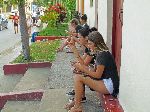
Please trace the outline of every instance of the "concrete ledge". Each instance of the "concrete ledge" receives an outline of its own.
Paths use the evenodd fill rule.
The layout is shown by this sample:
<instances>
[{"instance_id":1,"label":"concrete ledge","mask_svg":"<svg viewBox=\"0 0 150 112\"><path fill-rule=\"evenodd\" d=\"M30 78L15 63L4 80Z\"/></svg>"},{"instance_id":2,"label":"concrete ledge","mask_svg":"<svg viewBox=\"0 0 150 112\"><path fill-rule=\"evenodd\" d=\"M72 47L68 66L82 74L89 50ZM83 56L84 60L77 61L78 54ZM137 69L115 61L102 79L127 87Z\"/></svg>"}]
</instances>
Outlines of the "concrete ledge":
<instances>
[{"instance_id":1,"label":"concrete ledge","mask_svg":"<svg viewBox=\"0 0 150 112\"><path fill-rule=\"evenodd\" d=\"M35 41L43 41L43 39L48 40L53 40L58 39L69 38L66 36L36 36L35 39Z\"/></svg>"},{"instance_id":2,"label":"concrete ledge","mask_svg":"<svg viewBox=\"0 0 150 112\"><path fill-rule=\"evenodd\" d=\"M100 96L102 99L101 103L104 110L104 112L124 112L123 109L119 103L118 99L113 97L110 95L102 95Z\"/></svg>"},{"instance_id":3,"label":"concrete ledge","mask_svg":"<svg viewBox=\"0 0 150 112\"><path fill-rule=\"evenodd\" d=\"M28 67L28 65L26 64L7 64L9 65L4 65L3 67L4 73L5 75L16 74L23 74L27 71Z\"/></svg>"},{"instance_id":4,"label":"concrete ledge","mask_svg":"<svg viewBox=\"0 0 150 112\"><path fill-rule=\"evenodd\" d=\"M44 90L29 90L31 91L26 91L16 92L4 93L0 93L0 109L2 109L7 101L9 100L14 101L30 101L41 100L44 92Z\"/></svg>"},{"instance_id":5,"label":"concrete ledge","mask_svg":"<svg viewBox=\"0 0 150 112\"><path fill-rule=\"evenodd\" d=\"M51 67L52 63L48 62L37 62L33 63L30 63L28 64L28 68L38 68Z\"/></svg>"},{"instance_id":6,"label":"concrete ledge","mask_svg":"<svg viewBox=\"0 0 150 112\"><path fill-rule=\"evenodd\" d=\"M51 67L52 63L50 62L35 62L37 63L32 62L34 63L23 64L25 63L19 64L11 64L5 65L3 66L4 74L5 75L20 74L25 74L25 72L26 72L28 68L38 68Z\"/></svg>"},{"instance_id":7,"label":"concrete ledge","mask_svg":"<svg viewBox=\"0 0 150 112\"><path fill-rule=\"evenodd\" d=\"M3 108L7 101L5 100L0 100L0 110Z\"/></svg>"}]
</instances>

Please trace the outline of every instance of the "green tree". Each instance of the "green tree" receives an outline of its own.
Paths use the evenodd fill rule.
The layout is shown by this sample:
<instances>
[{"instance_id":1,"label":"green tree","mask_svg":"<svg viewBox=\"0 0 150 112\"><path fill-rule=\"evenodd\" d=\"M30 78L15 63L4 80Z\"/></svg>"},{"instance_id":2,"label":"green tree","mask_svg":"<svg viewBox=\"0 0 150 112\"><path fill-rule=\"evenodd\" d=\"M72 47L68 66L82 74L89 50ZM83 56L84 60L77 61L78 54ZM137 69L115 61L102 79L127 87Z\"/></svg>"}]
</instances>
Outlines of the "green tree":
<instances>
[{"instance_id":1,"label":"green tree","mask_svg":"<svg viewBox=\"0 0 150 112\"><path fill-rule=\"evenodd\" d=\"M76 0L62 0L62 2L65 7L67 11L67 17L69 20L72 19L72 15L75 10L76 6Z\"/></svg>"},{"instance_id":2,"label":"green tree","mask_svg":"<svg viewBox=\"0 0 150 112\"><path fill-rule=\"evenodd\" d=\"M6 1L10 4L14 5L18 5L19 14L20 26L21 38L22 46L22 50L24 58L24 59L29 60L30 58L30 54L29 41L29 37L27 29L26 19L25 10L25 2L27 1L23 0L0 0L0 3L4 3L2 2Z\"/></svg>"},{"instance_id":3,"label":"green tree","mask_svg":"<svg viewBox=\"0 0 150 112\"><path fill-rule=\"evenodd\" d=\"M60 0L62 1L58 0L36 0L37 3L41 6L49 7L47 6L52 5L53 5L57 3L61 2L66 9L67 13L67 16L68 20L72 19L72 15L75 10L76 6L76 0Z\"/></svg>"}]
</instances>

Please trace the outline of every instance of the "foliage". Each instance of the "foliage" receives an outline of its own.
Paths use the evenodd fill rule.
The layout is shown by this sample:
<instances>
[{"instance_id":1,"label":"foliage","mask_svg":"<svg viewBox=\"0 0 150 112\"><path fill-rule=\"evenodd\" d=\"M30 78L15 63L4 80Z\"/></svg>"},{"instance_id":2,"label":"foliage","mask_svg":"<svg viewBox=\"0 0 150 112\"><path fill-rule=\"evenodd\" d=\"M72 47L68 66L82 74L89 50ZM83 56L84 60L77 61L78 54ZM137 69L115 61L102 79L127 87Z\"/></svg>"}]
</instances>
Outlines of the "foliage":
<instances>
[{"instance_id":1,"label":"foliage","mask_svg":"<svg viewBox=\"0 0 150 112\"><path fill-rule=\"evenodd\" d=\"M40 17L41 21L45 23L48 23L48 26L51 27L55 27L56 26L56 22L59 15L57 12L53 11L45 11L45 15Z\"/></svg>"},{"instance_id":2,"label":"foliage","mask_svg":"<svg viewBox=\"0 0 150 112\"><path fill-rule=\"evenodd\" d=\"M63 7L59 4L57 4L53 5L52 6L50 5L46 10L44 13L45 13L44 16L41 17L42 22L48 23L48 26L51 27L55 27L56 26L56 22L58 22L63 21L63 20L65 17L65 8Z\"/></svg>"},{"instance_id":3,"label":"foliage","mask_svg":"<svg viewBox=\"0 0 150 112\"><path fill-rule=\"evenodd\" d=\"M48 27L42 30L38 35L41 36L67 36L66 32L65 31L67 28L68 30L68 24L59 24L61 25L56 25L58 26L54 28Z\"/></svg>"},{"instance_id":4,"label":"foliage","mask_svg":"<svg viewBox=\"0 0 150 112\"><path fill-rule=\"evenodd\" d=\"M30 47L31 52L30 53L31 59L29 61L25 60L22 54L20 55L12 62L10 63L20 63L35 62L39 62L50 61L54 61L56 56L56 50L59 46L60 45L60 41L58 40L53 41L39 42L37 42L33 43Z\"/></svg>"},{"instance_id":5,"label":"foliage","mask_svg":"<svg viewBox=\"0 0 150 112\"><path fill-rule=\"evenodd\" d=\"M23 4L27 1L25 0L0 0L0 3L4 2L4 1L8 3L9 4L16 5Z\"/></svg>"},{"instance_id":6,"label":"foliage","mask_svg":"<svg viewBox=\"0 0 150 112\"><path fill-rule=\"evenodd\" d=\"M36 0L37 4L40 6L42 6L47 7L48 5L51 1L52 0Z\"/></svg>"},{"instance_id":7,"label":"foliage","mask_svg":"<svg viewBox=\"0 0 150 112\"><path fill-rule=\"evenodd\" d=\"M72 18L72 13L75 12L76 6L76 0L62 0L64 5L65 5L67 12L67 16L68 20L71 20Z\"/></svg>"},{"instance_id":8,"label":"foliage","mask_svg":"<svg viewBox=\"0 0 150 112\"><path fill-rule=\"evenodd\" d=\"M67 15L67 21L70 21L73 17L73 13L75 12L76 6L76 0L61 0L59 4L58 0L36 0L40 5L48 7L48 8L54 4L56 4L54 6L57 4L61 5L61 7L64 7L65 5L65 10L66 8L65 13L62 13L60 14L58 19L62 21L64 21L64 19Z\"/></svg>"}]
</instances>

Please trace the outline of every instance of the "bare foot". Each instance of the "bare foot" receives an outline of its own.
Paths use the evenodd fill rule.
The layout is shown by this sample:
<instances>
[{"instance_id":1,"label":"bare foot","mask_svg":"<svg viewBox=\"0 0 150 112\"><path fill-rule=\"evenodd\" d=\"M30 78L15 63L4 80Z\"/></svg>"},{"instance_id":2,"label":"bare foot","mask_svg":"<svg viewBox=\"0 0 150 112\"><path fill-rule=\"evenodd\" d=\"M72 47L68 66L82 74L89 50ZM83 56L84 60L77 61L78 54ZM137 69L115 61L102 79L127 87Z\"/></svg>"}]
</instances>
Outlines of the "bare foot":
<instances>
[{"instance_id":1,"label":"bare foot","mask_svg":"<svg viewBox=\"0 0 150 112\"><path fill-rule=\"evenodd\" d=\"M65 109L69 110L74 106L75 102L73 100L72 102L65 105L64 107Z\"/></svg>"},{"instance_id":2,"label":"bare foot","mask_svg":"<svg viewBox=\"0 0 150 112\"><path fill-rule=\"evenodd\" d=\"M75 106L71 108L68 112L83 112L82 107L83 106L77 106L73 105Z\"/></svg>"}]
</instances>

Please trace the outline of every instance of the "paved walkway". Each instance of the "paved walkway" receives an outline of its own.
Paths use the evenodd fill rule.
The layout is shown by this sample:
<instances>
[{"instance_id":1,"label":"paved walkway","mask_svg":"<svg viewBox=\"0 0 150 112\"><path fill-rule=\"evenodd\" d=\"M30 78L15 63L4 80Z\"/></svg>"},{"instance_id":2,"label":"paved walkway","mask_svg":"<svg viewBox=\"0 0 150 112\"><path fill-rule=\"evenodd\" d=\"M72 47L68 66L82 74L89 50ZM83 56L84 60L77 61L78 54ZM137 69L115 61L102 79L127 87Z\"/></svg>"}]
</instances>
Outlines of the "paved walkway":
<instances>
[{"instance_id":1,"label":"paved walkway","mask_svg":"<svg viewBox=\"0 0 150 112\"><path fill-rule=\"evenodd\" d=\"M66 50L65 50L62 52L57 53L56 61L54 62L53 62L51 70L51 74L49 75L48 86L47 84L48 89L52 88L54 89L63 88L67 90L66 92L71 90L72 88L73 90L73 76L72 69L70 63L70 61L74 60L74 58L73 54L69 53L66 53ZM100 99L97 97L96 92L92 92L87 86L86 88L86 92L87 102L83 104L85 112L103 112L103 110L100 105ZM62 100L64 100L64 98L62 95Z\"/></svg>"},{"instance_id":2,"label":"paved walkway","mask_svg":"<svg viewBox=\"0 0 150 112\"><path fill-rule=\"evenodd\" d=\"M10 62L16 58L20 53L21 49L21 42L18 41L18 42L11 47L2 51L0 55L0 93L3 93L12 91L15 86L21 78L22 77L21 75L5 76L3 71L3 67L5 64L9 64L9 62Z\"/></svg>"}]
</instances>

